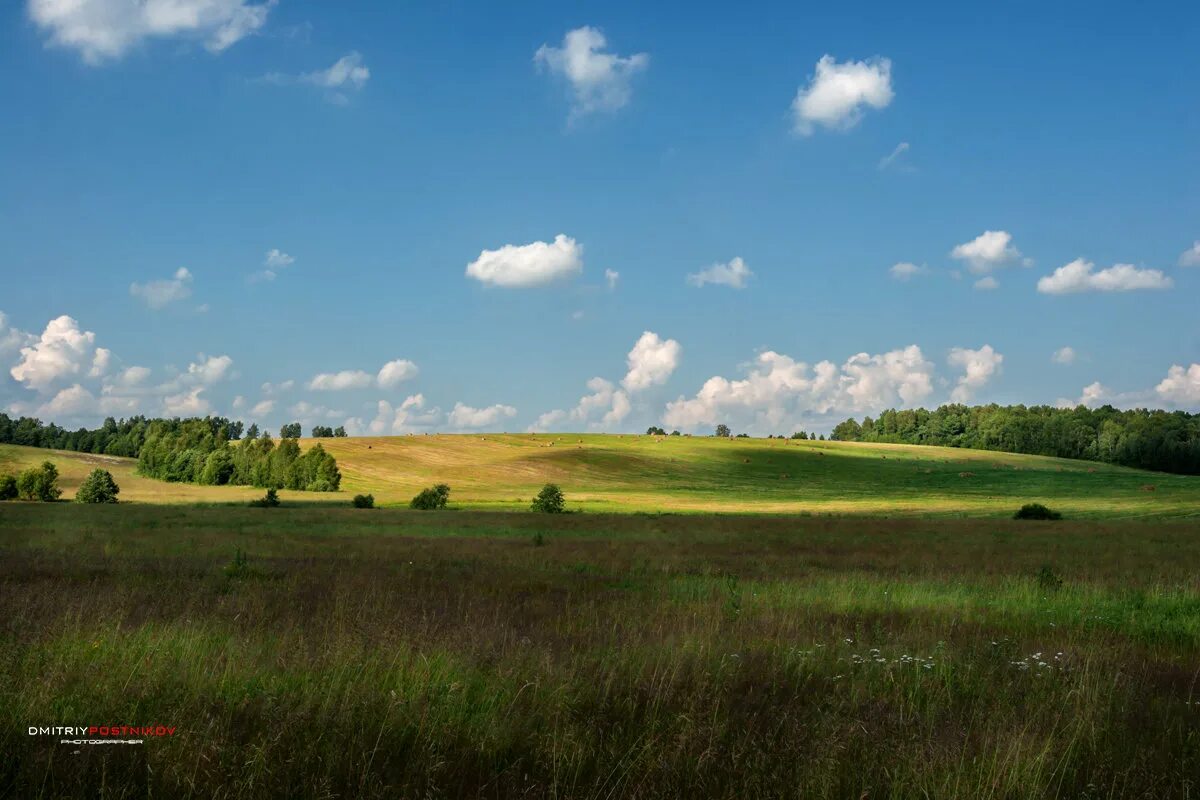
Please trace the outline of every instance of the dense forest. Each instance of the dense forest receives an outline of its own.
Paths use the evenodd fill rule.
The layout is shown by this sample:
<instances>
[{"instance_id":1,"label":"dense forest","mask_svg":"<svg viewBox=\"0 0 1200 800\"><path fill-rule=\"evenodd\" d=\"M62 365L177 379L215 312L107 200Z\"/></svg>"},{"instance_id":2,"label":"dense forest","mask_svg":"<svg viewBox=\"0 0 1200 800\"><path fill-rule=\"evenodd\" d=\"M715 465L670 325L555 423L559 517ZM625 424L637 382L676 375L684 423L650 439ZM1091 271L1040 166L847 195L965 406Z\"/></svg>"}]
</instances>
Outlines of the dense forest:
<instances>
[{"instance_id":1,"label":"dense forest","mask_svg":"<svg viewBox=\"0 0 1200 800\"><path fill-rule=\"evenodd\" d=\"M946 405L934 410L887 410L876 419L864 418L861 423L850 418L835 427L831 438L844 441L885 442L948 446L1093 460L1132 467L1183 474L1200 474L1200 414L1154 410L1119 410L1111 406L1063 408L1044 406L982 406Z\"/></svg>"},{"instance_id":2,"label":"dense forest","mask_svg":"<svg viewBox=\"0 0 1200 800\"><path fill-rule=\"evenodd\" d=\"M219 417L180 419L152 419L137 417L122 420L106 419L99 429L69 431L53 424L45 425L33 418L13 419L0 412L0 443L138 458L138 470L143 475L168 481L222 485L227 484L311 491L337 491L341 478L335 459L318 444L302 453L295 438L281 438L278 444L252 424L247 430L241 422ZM299 435L298 425L284 429Z\"/></svg>"}]
</instances>

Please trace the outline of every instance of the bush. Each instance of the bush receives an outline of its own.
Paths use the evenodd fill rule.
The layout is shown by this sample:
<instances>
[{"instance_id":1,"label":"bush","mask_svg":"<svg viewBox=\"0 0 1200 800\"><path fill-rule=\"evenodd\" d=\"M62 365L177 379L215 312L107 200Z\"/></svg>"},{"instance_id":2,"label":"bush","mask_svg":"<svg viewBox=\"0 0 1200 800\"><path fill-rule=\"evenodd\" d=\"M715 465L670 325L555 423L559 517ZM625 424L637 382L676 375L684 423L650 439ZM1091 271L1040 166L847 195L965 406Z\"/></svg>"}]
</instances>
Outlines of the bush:
<instances>
[{"instance_id":1,"label":"bush","mask_svg":"<svg viewBox=\"0 0 1200 800\"><path fill-rule=\"evenodd\" d=\"M0 475L0 501L15 499L18 495L17 478L11 474Z\"/></svg>"},{"instance_id":2,"label":"bush","mask_svg":"<svg viewBox=\"0 0 1200 800\"><path fill-rule=\"evenodd\" d=\"M439 484L423 490L410 501L410 508L420 510L438 510L446 508L451 487L445 484Z\"/></svg>"},{"instance_id":3,"label":"bush","mask_svg":"<svg viewBox=\"0 0 1200 800\"><path fill-rule=\"evenodd\" d=\"M557 485L548 483L543 488L531 504L531 511L545 513L563 513L565 509L565 499L563 493Z\"/></svg>"},{"instance_id":4,"label":"bush","mask_svg":"<svg viewBox=\"0 0 1200 800\"><path fill-rule=\"evenodd\" d=\"M352 502L353 507L367 509L374 508L374 499L372 494L358 494L353 497Z\"/></svg>"},{"instance_id":5,"label":"bush","mask_svg":"<svg viewBox=\"0 0 1200 800\"><path fill-rule=\"evenodd\" d=\"M1039 571L1037 576L1037 580L1039 587L1046 591L1055 591L1061 588L1063 584L1063 580L1054 572L1053 568L1048 565L1043 565Z\"/></svg>"},{"instance_id":6,"label":"bush","mask_svg":"<svg viewBox=\"0 0 1200 800\"><path fill-rule=\"evenodd\" d=\"M1028 520L1060 520L1062 517L1061 513L1053 511L1039 503L1031 503L1022 506L1014 515L1013 519Z\"/></svg>"},{"instance_id":7,"label":"bush","mask_svg":"<svg viewBox=\"0 0 1200 800\"><path fill-rule=\"evenodd\" d=\"M120 490L111 473L103 469L95 469L81 484L76 495L76 502L96 504L118 503L117 496Z\"/></svg>"},{"instance_id":8,"label":"bush","mask_svg":"<svg viewBox=\"0 0 1200 800\"><path fill-rule=\"evenodd\" d=\"M275 488L269 488L263 498L256 500L250 501L249 505L252 507L269 508L277 507L281 504Z\"/></svg>"},{"instance_id":9,"label":"bush","mask_svg":"<svg viewBox=\"0 0 1200 800\"><path fill-rule=\"evenodd\" d=\"M53 463L46 461L39 467L32 467L21 472L17 479L17 487L19 496L25 499L47 502L53 502L61 496L61 490L57 487L58 473L57 469Z\"/></svg>"}]
</instances>

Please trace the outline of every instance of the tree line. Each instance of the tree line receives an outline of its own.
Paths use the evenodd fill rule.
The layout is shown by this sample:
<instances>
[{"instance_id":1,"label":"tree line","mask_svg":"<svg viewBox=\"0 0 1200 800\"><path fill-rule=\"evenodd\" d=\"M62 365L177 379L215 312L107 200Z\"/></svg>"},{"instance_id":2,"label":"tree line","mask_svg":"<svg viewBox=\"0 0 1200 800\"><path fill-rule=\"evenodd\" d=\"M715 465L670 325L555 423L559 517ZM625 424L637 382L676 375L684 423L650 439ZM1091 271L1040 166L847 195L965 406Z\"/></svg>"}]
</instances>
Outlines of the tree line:
<instances>
[{"instance_id":1,"label":"tree line","mask_svg":"<svg viewBox=\"0 0 1200 800\"><path fill-rule=\"evenodd\" d=\"M1200 414L1143 409L1121 410L1111 406L1063 408L1047 406L970 406L952 403L933 410L885 410L877 419L847 420L834 427L831 439L846 441L883 442L947 446L1100 461L1125 466L1182 474L1200 474Z\"/></svg>"},{"instance_id":2,"label":"tree line","mask_svg":"<svg viewBox=\"0 0 1200 800\"><path fill-rule=\"evenodd\" d=\"M108 417L100 428L71 431L27 417L14 419L0 412L0 443L137 458L140 474L167 481L222 485L228 484L309 491L337 491L341 478L335 459L318 444L301 453L297 439L301 433L298 422L283 426L278 444L253 424L246 428L242 422L220 417L177 419L152 419L140 416L118 421Z\"/></svg>"}]
</instances>

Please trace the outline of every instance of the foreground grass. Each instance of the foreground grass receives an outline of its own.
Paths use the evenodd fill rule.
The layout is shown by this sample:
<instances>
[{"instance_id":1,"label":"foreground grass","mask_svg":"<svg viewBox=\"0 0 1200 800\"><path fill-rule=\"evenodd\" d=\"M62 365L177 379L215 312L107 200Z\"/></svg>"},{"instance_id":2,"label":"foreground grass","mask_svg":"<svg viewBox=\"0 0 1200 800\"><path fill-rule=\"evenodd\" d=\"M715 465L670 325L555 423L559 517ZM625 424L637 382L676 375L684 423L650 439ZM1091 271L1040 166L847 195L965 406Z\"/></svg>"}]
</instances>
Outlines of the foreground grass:
<instances>
[{"instance_id":1,"label":"foreground grass","mask_svg":"<svg viewBox=\"0 0 1200 800\"><path fill-rule=\"evenodd\" d=\"M323 439L320 443L335 456L343 474L342 493L285 493L291 502L346 504L353 493L371 493L380 505L405 505L421 489L439 482L452 486L451 505L476 510L524 510L545 482L561 484L571 507L591 512L802 513L910 516L1009 516L1024 502L1041 502L1073 518L1200 518L1200 479L1048 457L919 446L808 441L587 434L486 434ZM62 470L67 498L85 475L98 465L113 471L122 490L121 500L161 503L239 503L262 494L261 489L170 484L137 476L131 460L0 445L0 473L51 458Z\"/></svg>"},{"instance_id":2,"label":"foreground grass","mask_svg":"<svg viewBox=\"0 0 1200 800\"><path fill-rule=\"evenodd\" d=\"M0 750L0 794L25 796L338 797L1191 797L1200 779L1200 523L1102 523L625 515L619 516L377 511L0 505ZM178 724L179 735L137 747L72 747L24 734L28 724ZM250 554L244 567L230 568L235 549Z\"/></svg>"}]
</instances>

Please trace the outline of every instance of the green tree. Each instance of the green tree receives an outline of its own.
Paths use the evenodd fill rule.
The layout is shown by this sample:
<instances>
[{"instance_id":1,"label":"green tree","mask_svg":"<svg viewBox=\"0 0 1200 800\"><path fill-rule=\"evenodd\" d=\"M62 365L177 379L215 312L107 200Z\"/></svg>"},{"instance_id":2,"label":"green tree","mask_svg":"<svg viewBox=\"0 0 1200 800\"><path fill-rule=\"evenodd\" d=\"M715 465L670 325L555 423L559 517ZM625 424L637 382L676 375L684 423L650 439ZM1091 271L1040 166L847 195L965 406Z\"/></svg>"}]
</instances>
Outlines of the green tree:
<instances>
[{"instance_id":1,"label":"green tree","mask_svg":"<svg viewBox=\"0 0 1200 800\"><path fill-rule=\"evenodd\" d=\"M0 475L0 501L15 499L19 493L18 491L17 478L10 474Z\"/></svg>"},{"instance_id":2,"label":"green tree","mask_svg":"<svg viewBox=\"0 0 1200 800\"><path fill-rule=\"evenodd\" d=\"M563 513L565 509L565 496L557 484L547 483L531 503L531 511L545 513Z\"/></svg>"},{"instance_id":3,"label":"green tree","mask_svg":"<svg viewBox=\"0 0 1200 800\"><path fill-rule=\"evenodd\" d=\"M451 487L445 484L438 484L423 490L410 501L410 508L420 510L437 510L444 509L447 505Z\"/></svg>"},{"instance_id":4,"label":"green tree","mask_svg":"<svg viewBox=\"0 0 1200 800\"><path fill-rule=\"evenodd\" d=\"M729 438L731 435L731 430L726 424L717 424L715 432L715 436L722 438Z\"/></svg>"},{"instance_id":5,"label":"green tree","mask_svg":"<svg viewBox=\"0 0 1200 800\"><path fill-rule=\"evenodd\" d=\"M20 473L17 479L17 485L19 496L25 499L47 502L53 502L61 496L61 489L57 487L58 471L53 463L46 461L41 466L28 468Z\"/></svg>"},{"instance_id":6,"label":"green tree","mask_svg":"<svg viewBox=\"0 0 1200 800\"><path fill-rule=\"evenodd\" d=\"M282 426L280 430L280 439L294 439L299 438L302 434L302 429L299 422L294 422Z\"/></svg>"},{"instance_id":7,"label":"green tree","mask_svg":"<svg viewBox=\"0 0 1200 800\"><path fill-rule=\"evenodd\" d=\"M103 469L95 469L81 484L76 495L76 502L94 504L114 504L118 502L117 497L120 490L111 473Z\"/></svg>"}]
</instances>

